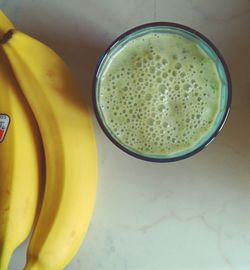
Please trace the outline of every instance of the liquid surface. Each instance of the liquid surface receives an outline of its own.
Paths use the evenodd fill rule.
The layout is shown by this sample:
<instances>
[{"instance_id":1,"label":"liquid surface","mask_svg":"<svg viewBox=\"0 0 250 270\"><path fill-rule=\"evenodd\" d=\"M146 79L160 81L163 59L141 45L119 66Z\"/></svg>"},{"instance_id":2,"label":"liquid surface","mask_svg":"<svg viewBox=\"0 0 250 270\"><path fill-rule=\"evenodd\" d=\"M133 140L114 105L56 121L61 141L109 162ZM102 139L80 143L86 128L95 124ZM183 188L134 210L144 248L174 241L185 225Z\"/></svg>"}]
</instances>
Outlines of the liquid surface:
<instances>
[{"instance_id":1,"label":"liquid surface","mask_svg":"<svg viewBox=\"0 0 250 270\"><path fill-rule=\"evenodd\" d=\"M159 33L150 33L130 41L110 59L100 79L99 100L102 116L107 127L116 139L125 146L137 152L145 154L170 154L190 148L205 135L213 125L219 108L221 83L215 65L206 53L193 42L177 34Z\"/></svg>"}]
</instances>

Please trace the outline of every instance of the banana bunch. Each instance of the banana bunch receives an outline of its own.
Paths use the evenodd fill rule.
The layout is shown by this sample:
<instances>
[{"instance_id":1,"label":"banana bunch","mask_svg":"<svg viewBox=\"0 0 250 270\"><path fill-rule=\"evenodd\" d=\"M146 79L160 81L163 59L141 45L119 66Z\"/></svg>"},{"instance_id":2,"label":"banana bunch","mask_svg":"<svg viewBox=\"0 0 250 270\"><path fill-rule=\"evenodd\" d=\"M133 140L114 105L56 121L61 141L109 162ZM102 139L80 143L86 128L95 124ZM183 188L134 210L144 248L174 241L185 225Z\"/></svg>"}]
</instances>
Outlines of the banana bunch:
<instances>
[{"instance_id":1,"label":"banana bunch","mask_svg":"<svg viewBox=\"0 0 250 270\"><path fill-rule=\"evenodd\" d=\"M88 228L93 210L96 192L97 164L97 157L95 139L90 115L82 101L81 93L68 68L59 56L45 45L31 37L17 30L5 15L0 10L0 177L0 270L7 270L11 256L16 247L24 241L31 231L37 213L38 215L31 237L27 253L27 260L24 270L63 270L79 249ZM40 211L39 210L39 197L42 191L41 185L45 166L45 188Z\"/></svg>"}]
</instances>

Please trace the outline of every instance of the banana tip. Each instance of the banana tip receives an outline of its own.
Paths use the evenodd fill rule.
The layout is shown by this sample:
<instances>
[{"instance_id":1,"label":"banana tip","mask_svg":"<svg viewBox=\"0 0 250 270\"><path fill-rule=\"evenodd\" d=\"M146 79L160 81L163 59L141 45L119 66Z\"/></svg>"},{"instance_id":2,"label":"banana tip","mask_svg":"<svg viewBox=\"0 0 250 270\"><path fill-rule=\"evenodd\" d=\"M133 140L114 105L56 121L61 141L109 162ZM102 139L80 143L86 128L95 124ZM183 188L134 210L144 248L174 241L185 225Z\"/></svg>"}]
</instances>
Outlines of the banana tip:
<instances>
[{"instance_id":1,"label":"banana tip","mask_svg":"<svg viewBox=\"0 0 250 270\"><path fill-rule=\"evenodd\" d=\"M15 27L8 17L4 14L4 13L0 8L0 40L0 44L4 44L5 43L11 38L14 31Z\"/></svg>"},{"instance_id":2,"label":"banana tip","mask_svg":"<svg viewBox=\"0 0 250 270\"><path fill-rule=\"evenodd\" d=\"M4 44L8 42L9 39L13 36L14 30L15 29L11 29L5 33L0 39L0 44Z\"/></svg>"}]
</instances>

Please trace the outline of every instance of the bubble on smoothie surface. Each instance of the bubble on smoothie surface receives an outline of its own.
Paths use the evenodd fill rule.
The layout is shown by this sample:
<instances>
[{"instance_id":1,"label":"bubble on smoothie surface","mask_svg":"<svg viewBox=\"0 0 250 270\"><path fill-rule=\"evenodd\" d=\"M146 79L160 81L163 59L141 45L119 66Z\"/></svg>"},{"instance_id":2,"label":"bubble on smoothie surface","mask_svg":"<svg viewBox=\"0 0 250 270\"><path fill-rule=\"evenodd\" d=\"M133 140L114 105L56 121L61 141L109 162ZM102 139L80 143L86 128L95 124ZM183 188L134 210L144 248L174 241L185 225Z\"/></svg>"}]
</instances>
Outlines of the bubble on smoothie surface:
<instances>
[{"instance_id":1,"label":"bubble on smoothie surface","mask_svg":"<svg viewBox=\"0 0 250 270\"><path fill-rule=\"evenodd\" d=\"M214 63L197 45L183 37L173 34L159 33L155 34L147 34L130 41L117 53L110 59L106 69L103 73L100 82L100 104L105 123L114 136L124 145L138 152L149 154L165 154L174 153L192 146L209 131L215 120L218 111L220 99L220 80Z\"/></svg>"}]
</instances>

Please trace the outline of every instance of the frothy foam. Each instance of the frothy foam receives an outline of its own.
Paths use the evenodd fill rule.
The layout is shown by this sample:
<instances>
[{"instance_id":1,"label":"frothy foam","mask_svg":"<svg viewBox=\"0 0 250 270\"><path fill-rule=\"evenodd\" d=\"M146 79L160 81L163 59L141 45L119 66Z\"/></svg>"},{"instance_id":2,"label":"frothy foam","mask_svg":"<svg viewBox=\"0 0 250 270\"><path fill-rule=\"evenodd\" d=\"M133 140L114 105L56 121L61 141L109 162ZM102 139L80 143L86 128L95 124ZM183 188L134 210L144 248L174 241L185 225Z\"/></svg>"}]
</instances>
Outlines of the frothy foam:
<instances>
[{"instance_id":1,"label":"frothy foam","mask_svg":"<svg viewBox=\"0 0 250 270\"><path fill-rule=\"evenodd\" d=\"M99 91L100 95L99 100L104 120L113 135L123 144L139 152L150 154L165 154L174 153L191 147L203 136L207 133L213 124L218 112L220 93L220 80L215 66L211 59L193 42L179 35L159 33L155 34L151 33L130 41L109 60L101 78Z\"/></svg>"}]
</instances>

